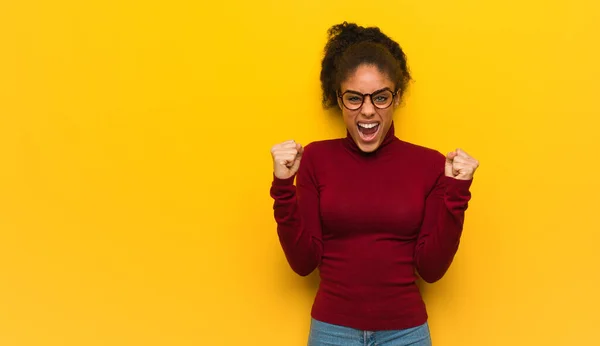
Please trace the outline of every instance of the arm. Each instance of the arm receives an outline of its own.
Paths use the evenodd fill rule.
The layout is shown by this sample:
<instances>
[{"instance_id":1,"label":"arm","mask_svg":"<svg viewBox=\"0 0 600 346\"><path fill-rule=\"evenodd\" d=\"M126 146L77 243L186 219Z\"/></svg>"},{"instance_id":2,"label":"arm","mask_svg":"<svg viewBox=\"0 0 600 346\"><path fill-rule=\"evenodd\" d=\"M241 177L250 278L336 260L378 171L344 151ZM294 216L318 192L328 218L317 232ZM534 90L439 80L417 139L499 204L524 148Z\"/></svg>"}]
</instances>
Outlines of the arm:
<instances>
[{"instance_id":1,"label":"arm","mask_svg":"<svg viewBox=\"0 0 600 346\"><path fill-rule=\"evenodd\" d=\"M415 265L420 276L427 282L432 283L442 278L450 266L458 249L466 211L471 195L469 190L472 180L461 180L446 176L442 167L439 171L437 182L426 199L424 218L418 238L415 251Z\"/></svg>"},{"instance_id":2,"label":"arm","mask_svg":"<svg viewBox=\"0 0 600 346\"><path fill-rule=\"evenodd\" d=\"M310 148L306 147L296 178L296 187L293 183L295 176L285 179L280 179L274 176L269 195L275 200L273 206L279 240L287 260L292 269L301 276L306 276L316 269L321 262L322 250L321 226L319 208L319 195L310 156Z\"/></svg>"}]
</instances>

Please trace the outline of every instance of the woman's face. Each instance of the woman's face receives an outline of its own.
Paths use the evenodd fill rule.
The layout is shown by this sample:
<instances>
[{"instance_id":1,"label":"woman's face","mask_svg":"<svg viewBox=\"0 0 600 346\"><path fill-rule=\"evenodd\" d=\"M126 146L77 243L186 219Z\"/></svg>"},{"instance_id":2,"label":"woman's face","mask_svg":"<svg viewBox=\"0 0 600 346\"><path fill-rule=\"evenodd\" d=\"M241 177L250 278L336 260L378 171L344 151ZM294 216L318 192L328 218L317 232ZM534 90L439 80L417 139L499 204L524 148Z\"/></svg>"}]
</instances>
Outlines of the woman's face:
<instances>
[{"instance_id":1,"label":"woman's face","mask_svg":"<svg viewBox=\"0 0 600 346\"><path fill-rule=\"evenodd\" d=\"M344 122L351 136L359 148L364 152L373 152L380 146L391 125L394 111L399 106L400 96L392 96L395 87L393 82L374 65L360 65L346 80L341 83L340 93L344 96L338 99L338 103L342 111ZM362 94L375 94L372 100L370 96L361 96ZM374 103L380 107L375 108Z\"/></svg>"}]
</instances>

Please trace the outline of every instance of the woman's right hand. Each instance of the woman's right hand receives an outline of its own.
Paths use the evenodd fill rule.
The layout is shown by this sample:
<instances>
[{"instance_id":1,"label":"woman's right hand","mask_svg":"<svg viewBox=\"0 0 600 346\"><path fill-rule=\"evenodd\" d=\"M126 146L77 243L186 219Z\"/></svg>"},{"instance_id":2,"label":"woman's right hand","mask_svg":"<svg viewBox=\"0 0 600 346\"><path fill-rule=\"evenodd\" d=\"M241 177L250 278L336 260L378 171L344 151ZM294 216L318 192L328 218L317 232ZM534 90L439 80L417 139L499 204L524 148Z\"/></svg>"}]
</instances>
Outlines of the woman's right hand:
<instances>
[{"instance_id":1,"label":"woman's right hand","mask_svg":"<svg viewBox=\"0 0 600 346\"><path fill-rule=\"evenodd\" d=\"M274 145L271 150L271 154L273 158L273 168L275 177L279 179L287 179L293 177L297 172L299 168L302 155L304 148L293 140L290 140Z\"/></svg>"}]
</instances>

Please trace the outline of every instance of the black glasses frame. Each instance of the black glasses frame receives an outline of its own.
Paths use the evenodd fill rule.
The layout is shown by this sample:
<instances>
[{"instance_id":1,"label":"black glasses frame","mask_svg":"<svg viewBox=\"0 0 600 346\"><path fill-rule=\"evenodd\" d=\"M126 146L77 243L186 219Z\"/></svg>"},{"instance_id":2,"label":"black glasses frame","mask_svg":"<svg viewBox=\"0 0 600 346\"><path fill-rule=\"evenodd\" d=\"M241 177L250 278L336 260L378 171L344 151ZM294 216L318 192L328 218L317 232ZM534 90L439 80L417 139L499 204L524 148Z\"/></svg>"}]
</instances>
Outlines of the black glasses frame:
<instances>
[{"instance_id":1,"label":"black glasses frame","mask_svg":"<svg viewBox=\"0 0 600 346\"><path fill-rule=\"evenodd\" d=\"M364 94L357 92L348 90L340 94L338 90L338 98L340 98L342 104L346 109L351 110L359 110L364 104L367 95L374 107L378 109L386 109L390 107L393 103L395 98L399 91L399 90L394 92L390 88L386 88L378 90L372 93L368 94ZM372 95L376 95L385 91L389 91L392 95L392 100L388 106L384 107L380 107L376 105L373 101ZM355 108L350 108L344 103L343 96L348 93L350 93L362 97L362 101L359 107Z\"/></svg>"}]
</instances>

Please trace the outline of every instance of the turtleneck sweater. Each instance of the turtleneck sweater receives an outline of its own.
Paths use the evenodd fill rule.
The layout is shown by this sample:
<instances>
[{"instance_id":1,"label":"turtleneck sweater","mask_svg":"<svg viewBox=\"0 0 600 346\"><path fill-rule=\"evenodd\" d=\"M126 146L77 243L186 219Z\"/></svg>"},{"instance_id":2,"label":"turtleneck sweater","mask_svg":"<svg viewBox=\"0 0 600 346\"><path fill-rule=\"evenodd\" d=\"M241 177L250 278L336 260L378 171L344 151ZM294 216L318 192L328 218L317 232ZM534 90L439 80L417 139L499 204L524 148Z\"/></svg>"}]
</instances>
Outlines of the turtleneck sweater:
<instances>
[{"instance_id":1,"label":"turtleneck sweater","mask_svg":"<svg viewBox=\"0 0 600 346\"><path fill-rule=\"evenodd\" d=\"M305 146L297 175L286 179L273 178L270 189L279 241L290 267L299 275L306 276L318 268L320 281L310 316L323 322L369 331L403 329L418 326L427 321L427 310L417 285L418 277L429 283L437 281L446 273L458 249L470 195L471 180L459 180L444 175L445 156L435 150L400 140L395 136L393 123L375 152L362 152L347 131L345 138L316 141Z\"/></svg>"}]
</instances>

